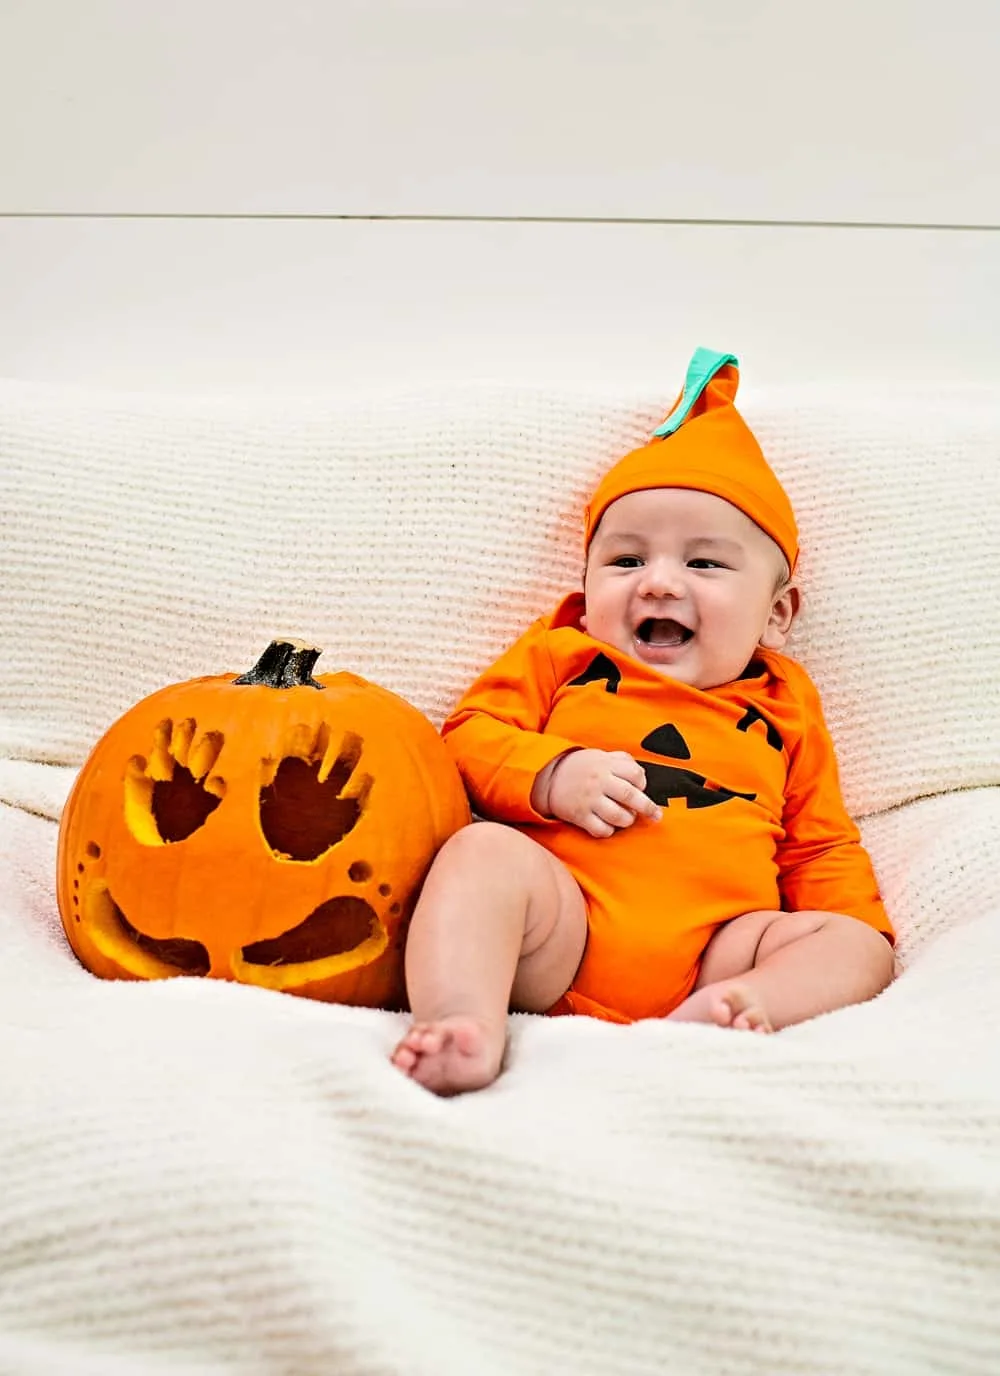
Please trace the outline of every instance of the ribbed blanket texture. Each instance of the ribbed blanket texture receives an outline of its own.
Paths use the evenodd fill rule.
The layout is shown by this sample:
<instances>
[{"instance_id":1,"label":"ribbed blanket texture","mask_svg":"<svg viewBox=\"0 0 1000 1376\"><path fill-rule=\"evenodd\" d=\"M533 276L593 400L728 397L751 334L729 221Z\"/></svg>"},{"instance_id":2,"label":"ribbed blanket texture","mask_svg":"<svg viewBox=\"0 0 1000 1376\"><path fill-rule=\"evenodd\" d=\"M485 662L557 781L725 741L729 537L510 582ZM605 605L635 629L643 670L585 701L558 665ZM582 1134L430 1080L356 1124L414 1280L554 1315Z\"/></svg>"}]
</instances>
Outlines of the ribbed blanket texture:
<instances>
[{"instance_id":1,"label":"ribbed blanket texture","mask_svg":"<svg viewBox=\"0 0 1000 1376\"><path fill-rule=\"evenodd\" d=\"M405 695L437 723L474 672L580 577L580 507L596 476L662 418L664 398L489 387L341 400L254 401L136 397L0 382L0 1067L0 1374L16 1376L154 1376L171 1372L377 1376L653 1376L1000 1372L1000 539L1000 395L982 391L849 397L826 391L747 395L743 408L794 500L802 529L805 610L792 647L821 686L850 808L858 817L898 933L899 978L879 999L764 1038L690 1025L512 1017L507 1069L488 1091L441 1101L408 1081L387 1060L405 1018L193 978L138 984L97 981L78 966L63 938L53 891L57 818L78 764L114 717L162 683L248 666L276 632L324 645L319 669L350 668Z\"/></svg>"}]
</instances>

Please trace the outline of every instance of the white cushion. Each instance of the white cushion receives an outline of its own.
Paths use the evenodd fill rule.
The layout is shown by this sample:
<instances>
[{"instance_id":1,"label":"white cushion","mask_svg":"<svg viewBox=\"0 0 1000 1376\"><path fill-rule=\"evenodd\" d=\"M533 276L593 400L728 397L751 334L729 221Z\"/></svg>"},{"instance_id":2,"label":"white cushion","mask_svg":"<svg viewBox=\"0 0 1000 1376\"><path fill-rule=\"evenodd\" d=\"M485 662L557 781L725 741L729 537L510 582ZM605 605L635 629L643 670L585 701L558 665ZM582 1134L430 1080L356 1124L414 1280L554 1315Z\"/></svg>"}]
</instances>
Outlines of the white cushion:
<instances>
[{"instance_id":1,"label":"white cushion","mask_svg":"<svg viewBox=\"0 0 1000 1376\"><path fill-rule=\"evenodd\" d=\"M492 387L338 400L187 399L108 394L0 381L0 500L4 598L0 604L0 754L77 764L111 721L139 698L170 681L248 667L275 633L295 635L325 647L318 670L351 669L401 693L438 723L467 682L529 621L579 580L581 506L601 470L649 434L672 395L649 397ZM940 790L1000 781L1000 637L994 601L1000 566L995 520L1000 498L1000 392L964 391L924 398L902 392L865 399L826 390L755 395L744 385L740 403L796 504L802 532L805 611L792 645L823 691L850 808L859 815Z\"/></svg>"}]
</instances>

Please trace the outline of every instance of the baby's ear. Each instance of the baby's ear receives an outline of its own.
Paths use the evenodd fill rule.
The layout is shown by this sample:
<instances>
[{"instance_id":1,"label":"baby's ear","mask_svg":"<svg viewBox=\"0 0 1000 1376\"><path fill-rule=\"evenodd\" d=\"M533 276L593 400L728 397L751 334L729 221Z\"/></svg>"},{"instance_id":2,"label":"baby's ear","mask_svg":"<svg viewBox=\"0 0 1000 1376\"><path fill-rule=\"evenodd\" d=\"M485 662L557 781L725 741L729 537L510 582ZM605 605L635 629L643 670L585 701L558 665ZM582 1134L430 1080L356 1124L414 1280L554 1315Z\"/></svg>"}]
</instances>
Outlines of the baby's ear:
<instances>
[{"instance_id":1,"label":"baby's ear","mask_svg":"<svg viewBox=\"0 0 1000 1376\"><path fill-rule=\"evenodd\" d=\"M585 632L587 628L586 602L584 608L580 615L580 626ZM581 586L584 590L586 586L587 567L587 563L585 560L581 575Z\"/></svg>"},{"instance_id":2,"label":"baby's ear","mask_svg":"<svg viewBox=\"0 0 1000 1376\"><path fill-rule=\"evenodd\" d=\"M784 646L795 618L798 614L801 603L801 596L799 588L792 580L782 586L773 599L768 619L759 643L764 648L781 651Z\"/></svg>"}]
</instances>

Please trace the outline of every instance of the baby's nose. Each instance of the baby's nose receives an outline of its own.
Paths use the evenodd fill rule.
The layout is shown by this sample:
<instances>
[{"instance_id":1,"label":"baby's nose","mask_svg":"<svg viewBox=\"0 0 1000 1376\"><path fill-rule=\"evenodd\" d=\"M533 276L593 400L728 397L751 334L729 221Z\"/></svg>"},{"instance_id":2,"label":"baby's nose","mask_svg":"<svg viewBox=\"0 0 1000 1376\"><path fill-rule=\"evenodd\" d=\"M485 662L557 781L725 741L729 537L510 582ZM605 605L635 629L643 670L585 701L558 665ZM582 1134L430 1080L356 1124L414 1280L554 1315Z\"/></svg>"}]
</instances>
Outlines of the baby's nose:
<instances>
[{"instance_id":1,"label":"baby's nose","mask_svg":"<svg viewBox=\"0 0 1000 1376\"><path fill-rule=\"evenodd\" d=\"M682 568L672 561L660 560L650 562L645 565L641 582L641 591L643 596L652 597L677 597L682 595L684 586Z\"/></svg>"}]
</instances>

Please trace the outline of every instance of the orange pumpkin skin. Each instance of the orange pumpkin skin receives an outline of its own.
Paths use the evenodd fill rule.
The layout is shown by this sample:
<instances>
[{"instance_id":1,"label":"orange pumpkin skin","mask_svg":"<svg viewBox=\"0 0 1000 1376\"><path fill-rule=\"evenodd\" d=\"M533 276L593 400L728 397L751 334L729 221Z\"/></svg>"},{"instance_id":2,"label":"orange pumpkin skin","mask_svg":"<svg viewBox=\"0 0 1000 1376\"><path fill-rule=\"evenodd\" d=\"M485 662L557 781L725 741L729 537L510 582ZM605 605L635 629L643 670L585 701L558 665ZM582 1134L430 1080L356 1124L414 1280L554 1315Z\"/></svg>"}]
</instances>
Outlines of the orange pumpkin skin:
<instances>
[{"instance_id":1,"label":"orange pumpkin skin","mask_svg":"<svg viewBox=\"0 0 1000 1376\"><path fill-rule=\"evenodd\" d=\"M153 979L195 974L237 981L323 1000L392 1008L405 1006L403 948L413 906L431 860L446 839L471 819L461 779L433 725L403 698L348 672L310 677L318 651L275 641L249 676L209 676L167 687L139 702L110 727L85 760L60 822L57 868L58 906L69 943L84 967L104 978ZM278 671L257 674L270 656Z\"/></svg>"}]
</instances>

